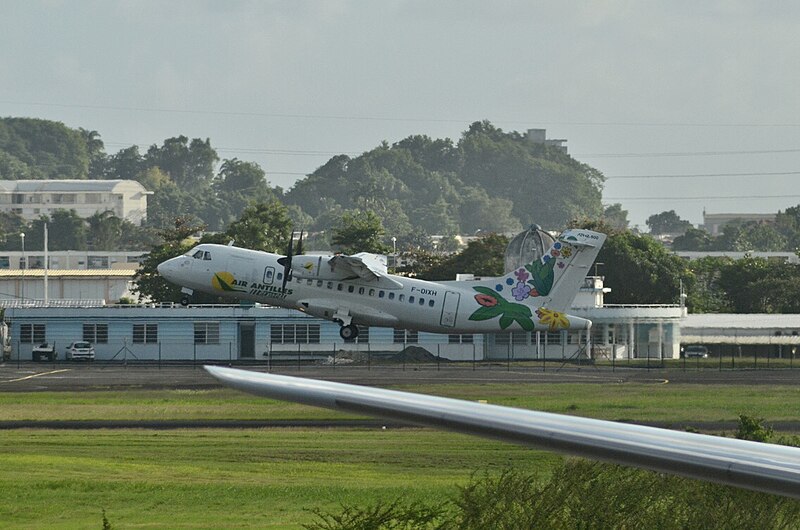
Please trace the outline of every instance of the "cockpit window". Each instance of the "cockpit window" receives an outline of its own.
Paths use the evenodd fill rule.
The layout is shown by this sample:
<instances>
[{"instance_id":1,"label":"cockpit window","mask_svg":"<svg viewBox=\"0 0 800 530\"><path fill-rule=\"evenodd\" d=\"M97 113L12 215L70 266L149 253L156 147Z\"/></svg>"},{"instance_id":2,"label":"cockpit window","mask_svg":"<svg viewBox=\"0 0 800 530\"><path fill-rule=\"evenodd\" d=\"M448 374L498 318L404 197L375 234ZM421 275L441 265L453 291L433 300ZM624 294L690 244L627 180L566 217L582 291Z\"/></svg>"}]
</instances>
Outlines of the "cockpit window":
<instances>
[{"instance_id":1,"label":"cockpit window","mask_svg":"<svg viewBox=\"0 0 800 530\"><path fill-rule=\"evenodd\" d=\"M206 251L205 250L203 259L206 260L211 260L211 253L208 251Z\"/></svg>"},{"instance_id":2,"label":"cockpit window","mask_svg":"<svg viewBox=\"0 0 800 530\"><path fill-rule=\"evenodd\" d=\"M200 250L199 250L192 254L192 257L195 259L203 259L204 251Z\"/></svg>"}]
</instances>

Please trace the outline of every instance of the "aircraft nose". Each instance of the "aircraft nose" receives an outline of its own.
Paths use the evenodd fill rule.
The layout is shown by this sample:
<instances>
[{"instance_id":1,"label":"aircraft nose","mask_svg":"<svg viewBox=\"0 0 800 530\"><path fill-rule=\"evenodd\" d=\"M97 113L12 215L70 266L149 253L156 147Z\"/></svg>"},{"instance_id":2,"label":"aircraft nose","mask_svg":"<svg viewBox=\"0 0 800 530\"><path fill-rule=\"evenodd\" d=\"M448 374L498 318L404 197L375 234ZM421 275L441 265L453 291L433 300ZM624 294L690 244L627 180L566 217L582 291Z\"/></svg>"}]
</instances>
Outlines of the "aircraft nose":
<instances>
[{"instance_id":1,"label":"aircraft nose","mask_svg":"<svg viewBox=\"0 0 800 530\"><path fill-rule=\"evenodd\" d=\"M174 271L174 257L173 259L167 260L161 263L157 266L157 270L160 275L169 279L170 273Z\"/></svg>"}]
</instances>

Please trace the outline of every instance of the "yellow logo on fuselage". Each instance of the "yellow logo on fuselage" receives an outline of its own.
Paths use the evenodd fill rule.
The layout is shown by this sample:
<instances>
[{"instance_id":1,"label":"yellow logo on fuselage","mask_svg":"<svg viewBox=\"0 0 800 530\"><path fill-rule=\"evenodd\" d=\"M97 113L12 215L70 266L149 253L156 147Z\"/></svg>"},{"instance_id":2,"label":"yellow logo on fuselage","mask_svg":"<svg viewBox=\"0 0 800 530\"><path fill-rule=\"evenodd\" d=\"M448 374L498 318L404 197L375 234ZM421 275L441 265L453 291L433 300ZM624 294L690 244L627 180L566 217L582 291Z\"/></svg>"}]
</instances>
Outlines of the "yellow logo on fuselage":
<instances>
[{"instance_id":1,"label":"yellow logo on fuselage","mask_svg":"<svg viewBox=\"0 0 800 530\"><path fill-rule=\"evenodd\" d=\"M241 292L246 290L237 286L237 282L233 274L229 272L224 271L215 273L211 281L212 287L218 290L229 292Z\"/></svg>"}]
</instances>

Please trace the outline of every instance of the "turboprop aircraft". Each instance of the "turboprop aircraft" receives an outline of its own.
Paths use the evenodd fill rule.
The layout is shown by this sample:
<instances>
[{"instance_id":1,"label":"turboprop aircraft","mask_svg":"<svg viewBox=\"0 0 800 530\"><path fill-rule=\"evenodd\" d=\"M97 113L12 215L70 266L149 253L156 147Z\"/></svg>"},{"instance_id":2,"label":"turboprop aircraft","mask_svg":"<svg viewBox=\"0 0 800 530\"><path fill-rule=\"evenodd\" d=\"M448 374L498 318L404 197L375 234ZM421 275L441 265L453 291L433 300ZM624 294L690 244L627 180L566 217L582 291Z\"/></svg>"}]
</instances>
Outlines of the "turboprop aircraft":
<instances>
[{"instance_id":1,"label":"turboprop aircraft","mask_svg":"<svg viewBox=\"0 0 800 530\"><path fill-rule=\"evenodd\" d=\"M232 245L200 244L181 256L165 261L158 266L159 273L169 281L181 286L184 295L180 303L187 305L193 292L198 291L294 309L338 323L342 339L355 339L358 334L358 325L402 328L435 333L493 333L516 330L553 332L566 329L589 329L591 321L566 313L606 238L605 234L573 228L562 233L544 255L504 276L472 281L427 281L388 274L384 257L365 253L350 255L293 255L292 241L285 256L236 247Z\"/></svg>"}]
</instances>

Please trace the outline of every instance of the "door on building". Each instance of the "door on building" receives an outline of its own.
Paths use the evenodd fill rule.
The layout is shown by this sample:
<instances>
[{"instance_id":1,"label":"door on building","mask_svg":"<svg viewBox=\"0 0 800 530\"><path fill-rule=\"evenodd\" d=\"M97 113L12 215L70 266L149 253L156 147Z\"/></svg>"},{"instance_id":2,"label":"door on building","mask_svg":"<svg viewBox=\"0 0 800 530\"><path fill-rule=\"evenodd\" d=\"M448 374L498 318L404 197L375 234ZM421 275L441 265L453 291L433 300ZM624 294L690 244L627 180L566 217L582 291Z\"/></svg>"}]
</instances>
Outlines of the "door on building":
<instances>
[{"instance_id":1,"label":"door on building","mask_svg":"<svg viewBox=\"0 0 800 530\"><path fill-rule=\"evenodd\" d=\"M239 322L239 359L255 359L255 322Z\"/></svg>"},{"instance_id":2,"label":"door on building","mask_svg":"<svg viewBox=\"0 0 800 530\"><path fill-rule=\"evenodd\" d=\"M440 322L441 326L451 327L455 327L456 319L460 297L459 293L447 291L445 293L445 297Z\"/></svg>"}]
</instances>

